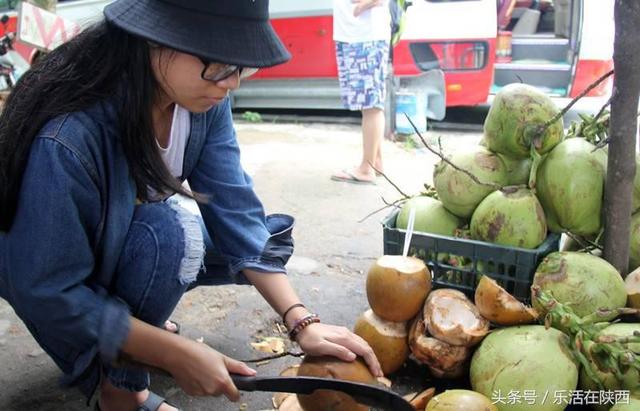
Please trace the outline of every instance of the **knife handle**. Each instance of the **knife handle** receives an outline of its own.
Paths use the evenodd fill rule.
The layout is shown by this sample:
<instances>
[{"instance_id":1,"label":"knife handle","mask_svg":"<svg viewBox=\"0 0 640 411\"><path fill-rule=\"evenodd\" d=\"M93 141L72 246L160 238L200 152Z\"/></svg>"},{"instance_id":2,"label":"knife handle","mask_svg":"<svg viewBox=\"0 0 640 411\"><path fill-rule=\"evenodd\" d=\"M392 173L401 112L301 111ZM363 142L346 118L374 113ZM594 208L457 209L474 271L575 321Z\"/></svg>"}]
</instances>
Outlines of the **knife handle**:
<instances>
[{"instance_id":1,"label":"knife handle","mask_svg":"<svg viewBox=\"0 0 640 411\"><path fill-rule=\"evenodd\" d=\"M229 374L235 386L241 391L248 391L246 392L256 391L256 377L239 375L237 374Z\"/></svg>"}]
</instances>

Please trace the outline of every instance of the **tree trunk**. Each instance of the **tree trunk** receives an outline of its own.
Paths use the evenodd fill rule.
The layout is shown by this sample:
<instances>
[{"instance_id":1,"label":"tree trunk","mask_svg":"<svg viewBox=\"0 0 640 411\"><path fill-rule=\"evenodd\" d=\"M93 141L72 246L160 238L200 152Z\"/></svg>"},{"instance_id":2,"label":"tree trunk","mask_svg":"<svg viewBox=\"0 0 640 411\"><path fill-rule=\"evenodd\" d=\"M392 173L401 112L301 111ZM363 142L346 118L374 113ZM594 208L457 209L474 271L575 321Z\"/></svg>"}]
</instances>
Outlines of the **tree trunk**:
<instances>
[{"instance_id":1,"label":"tree trunk","mask_svg":"<svg viewBox=\"0 0 640 411\"><path fill-rule=\"evenodd\" d=\"M611 107L610 138L608 157L608 170L605 188L605 207L604 258L610 263L625 277L628 271L630 225L633 185L636 168L635 160L638 106L638 100L640 96L640 74L637 70L640 66L640 7L639 1L615 0L615 17L614 66L615 74Z\"/></svg>"}]
</instances>

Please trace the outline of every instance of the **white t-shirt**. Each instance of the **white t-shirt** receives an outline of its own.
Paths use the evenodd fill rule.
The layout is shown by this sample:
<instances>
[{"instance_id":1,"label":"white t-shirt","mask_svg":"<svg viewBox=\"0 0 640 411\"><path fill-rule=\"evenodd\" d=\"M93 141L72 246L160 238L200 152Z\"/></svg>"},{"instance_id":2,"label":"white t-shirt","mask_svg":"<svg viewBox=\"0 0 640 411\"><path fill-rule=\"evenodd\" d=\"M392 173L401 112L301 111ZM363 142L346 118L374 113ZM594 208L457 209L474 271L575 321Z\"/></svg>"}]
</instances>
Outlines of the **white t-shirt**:
<instances>
[{"instance_id":1,"label":"white t-shirt","mask_svg":"<svg viewBox=\"0 0 640 411\"><path fill-rule=\"evenodd\" d=\"M156 139L156 142L162 158L171 174L176 178L180 178L182 174L185 151L190 133L190 115L189 111L175 103L175 105L169 139L167 147L162 147ZM160 195L149 187L149 197L154 201L161 201L169 195Z\"/></svg>"},{"instance_id":2,"label":"white t-shirt","mask_svg":"<svg viewBox=\"0 0 640 411\"><path fill-rule=\"evenodd\" d=\"M338 41L351 43L384 40L390 40L390 26L391 20L389 8L389 0L382 0L381 5L373 7L363 12L357 17L353 16L356 5L352 0L333 0L333 40Z\"/></svg>"}]
</instances>

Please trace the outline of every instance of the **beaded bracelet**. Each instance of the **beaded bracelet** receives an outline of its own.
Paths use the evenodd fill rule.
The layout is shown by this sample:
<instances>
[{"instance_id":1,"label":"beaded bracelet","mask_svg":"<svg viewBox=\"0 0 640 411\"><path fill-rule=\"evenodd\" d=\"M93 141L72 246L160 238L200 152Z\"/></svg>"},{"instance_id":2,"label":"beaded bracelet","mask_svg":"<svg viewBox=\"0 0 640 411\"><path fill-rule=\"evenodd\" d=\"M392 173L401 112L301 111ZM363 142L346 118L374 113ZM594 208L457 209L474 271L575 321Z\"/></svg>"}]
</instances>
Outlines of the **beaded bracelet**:
<instances>
[{"instance_id":1,"label":"beaded bracelet","mask_svg":"<svg viewBox=\"0 0 640 411\"><path fill-rule=\"evenodd\" d=\"M310 314L296 321L293 326L289 333L290 340L295 342L298 334L305 328L310 325L314 323L319 323L320 319L317 314Z\"/></svg>"},{"instance_id":2,"label":"beaded bracelet","mask_svg":"<svg viewBox=\"0 0 640 411\"><path fill-rule=\"evenodd\" d=\"M286 309L282 315L283 324L284 322L286 325L286 317L289 312L295 308L299 307L303 308L307 308L306 307L304 304L300 303L297 303L290 306L290 307Z\"/></svg>"}]
</instances>

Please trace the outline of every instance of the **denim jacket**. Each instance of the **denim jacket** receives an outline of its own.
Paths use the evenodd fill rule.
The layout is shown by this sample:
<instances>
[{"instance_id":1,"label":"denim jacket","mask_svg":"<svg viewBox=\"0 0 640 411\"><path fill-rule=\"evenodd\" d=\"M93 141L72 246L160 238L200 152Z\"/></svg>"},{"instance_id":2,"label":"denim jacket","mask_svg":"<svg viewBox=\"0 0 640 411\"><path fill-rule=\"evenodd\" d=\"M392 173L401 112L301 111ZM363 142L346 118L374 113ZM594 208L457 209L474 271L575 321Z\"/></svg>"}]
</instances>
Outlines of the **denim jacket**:
<instances>
[{"instance_id":1,"label":"denim jacket","mask_svg":"<svg viewBox=\"0 0 640 411\"><path fill-rule=\"evenodd\" d=\"M128 306L108 292L134 211L136 190L119 137L116 99L102 102L86 110L57 117L44 126L32 144L19 197L17 213L10 231L0 234L0 296L9 302L39 343L65 373L63 384L78 384L85 394L91 395L99 380L99 360L110 361L115 358L129 331ZM219 274L239 275L241 270L248 268L263 272L285 272L284 266L293 251L291 236L293 218L285 215L265 216L262 205L254 192L251 179L241 168L239 149L232 121L229 98L207 112L191 115L191 132L185 154L182 179L187 179L193 191L208 195L209 202L199 205L205 225L217 251L227 264Z\"/></svg>"}]
</instances>

